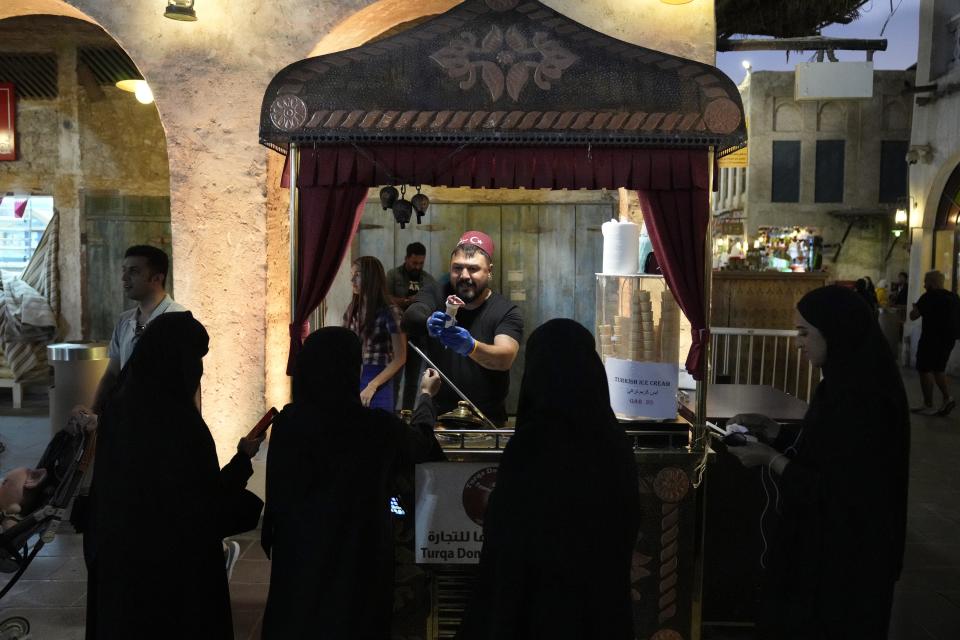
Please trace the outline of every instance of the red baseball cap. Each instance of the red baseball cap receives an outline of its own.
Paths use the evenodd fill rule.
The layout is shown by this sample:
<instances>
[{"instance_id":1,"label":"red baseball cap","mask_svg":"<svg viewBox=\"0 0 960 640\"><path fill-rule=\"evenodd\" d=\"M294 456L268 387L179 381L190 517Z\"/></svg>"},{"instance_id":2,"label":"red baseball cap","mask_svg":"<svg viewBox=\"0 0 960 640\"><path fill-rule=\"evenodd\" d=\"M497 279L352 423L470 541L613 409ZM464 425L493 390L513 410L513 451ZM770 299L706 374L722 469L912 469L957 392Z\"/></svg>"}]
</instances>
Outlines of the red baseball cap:
<instances>
[{"instance_id":1,"label":"red baseball cap","mask_svg":"<svg viewBox=\"0 0 960 640\"><path fill-rule=\"evenodd\" d=\"M461 246L468 245L472 245L476 246L485 252L492 261L495 248L494 242L488 235L480 231L472 230L464 233L460 238L457 245L458 250Z\"/></svg>"}]
</instances>

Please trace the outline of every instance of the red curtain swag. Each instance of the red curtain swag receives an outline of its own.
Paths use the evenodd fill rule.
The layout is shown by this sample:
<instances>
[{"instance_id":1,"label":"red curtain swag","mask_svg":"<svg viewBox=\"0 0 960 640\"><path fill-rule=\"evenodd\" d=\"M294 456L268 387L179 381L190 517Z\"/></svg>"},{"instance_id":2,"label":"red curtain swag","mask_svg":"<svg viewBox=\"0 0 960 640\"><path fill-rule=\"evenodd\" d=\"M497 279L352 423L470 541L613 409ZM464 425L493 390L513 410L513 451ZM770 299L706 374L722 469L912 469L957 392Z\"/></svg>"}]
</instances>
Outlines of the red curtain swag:
<instances>
[{"instance_id":1,"label":"red curtain swag","mask_svg":"<svg viewBox=\"0 0 960 640\"><path fill-rule=\"evenodd\" d=\"M368 188L359 185L332 187L301 187L300 192L299 256L297 270L296 304L294 317L289 327L290 339L287 374L292 375L297 356L307 335L309 316L328 293L339 267L347 253L363 212Z\"/></svg>"},{"instance_id":2,"label":"red curtain swag","mask_svg":"<svg viewBox=\"0 0 960 640\"><path fill-rule=\"evenodd\" d=\"M704 379L704 351L708 335L706 323L706 302L704 298L704 280L706 236L709 220L709 203L707 190L654 191L638 191L640 203L648 233L656 256L667 284L692 326L692 344L685 363L686 368L697 381Z\"/></svg>"},{"instance_id":3,"label":"red curtain swag","mask_svg":"<svg viewBox=\"0 0 960 640\"><path fill-rule=\"evenodd\" d=\"M693 328L693 343L685 365L698 381L703 374L703 349L706 339L706 305L703 299L705 238L709 216L709 176L707 152L700 150L632 149L576 147L511 147L385 146L361 148L347 145L301 149L299 178L301 214L296 317L291 325L290 370L301 345L307 317L326 295L357 228L367 189L381 184L419 184L450 187L556 189L612 189L623 187L638 191L654 250L667 283ZM288 172L284 171L283 186L287 186Z\"/></svg>"}]
</instances>

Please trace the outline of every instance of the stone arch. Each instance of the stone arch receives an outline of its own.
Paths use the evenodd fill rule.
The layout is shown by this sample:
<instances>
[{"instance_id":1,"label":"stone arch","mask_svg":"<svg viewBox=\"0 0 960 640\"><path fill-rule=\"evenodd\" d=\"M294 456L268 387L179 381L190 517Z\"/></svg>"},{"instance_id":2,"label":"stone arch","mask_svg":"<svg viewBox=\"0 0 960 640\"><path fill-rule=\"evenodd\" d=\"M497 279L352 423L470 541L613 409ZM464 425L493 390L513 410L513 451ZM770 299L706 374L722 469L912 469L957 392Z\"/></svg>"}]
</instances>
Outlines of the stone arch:
<instances>
[{"instance_id":1,"label":"stone arch","mask_svg":"<svg viewBox=\"0 0 960 640\"><path fill-rule=\"evenodd\" d=\"M78 79L72 90L76 92L74 119L84 123L84 128L75 127L75 150L71 145L61 146L56 166L59 175L53 180L44 180L43 188L51 191L60 215L61 329L67 339L90 339L91 319L97 312L87 304L95 299L80 275L89 276L86 266L78 270L77 264L87 252L80 241L87 229L81 227L82 192L114 190L114 185L129 184L148 185L137 194L122 194L170 198L170 171L166 130L156 103L146 106L135 104L133 96L96 82L88 72L86 82L78 72ZM51 28L43 22L49 19L70 27L77 33L77 58L81 44L94 37L98 44L102 36L104 46L109 42L123 50L144 78L142 68L119 39L95 18L62 0L8 0L0 5L0 24L36 20L38 29ZM151 150L138 154L137 148L107 136L85 136L84 131L108 132L111 128L110 122L117 113L130 114L126 101L128 97L133 109L150 109L139 113L137 124L147 124L140 143ZM35 179L35 172L26 166L17 170L22 179ZM148 162L133 165L130 161L133 157L148 158ZM171 244L163 248L172 254L172 238L167 234L161 234ZM97 157L88 145L95 138L94 151L101 150ZM64 116L64 130L72 119ZM109 247L120 253L126 247ZM70 162L63 166L63 158L70 158ZM132 175L144 179L130 181ZM15 42L8 50L17 50Z\"/></svg>"},{"instance_id":2,"label":"stone arch","mask_svg":"<svg viewBox=\"0 0 960 640\"><path fill-rule=\"evenodd\" d=\"M843 132L846 128L846 110L841 103L831 101L818 104L817 130L824 132Z\"/></svg>"},{"instance_id":3,"label":"stone arch","mask_svg":"<svg viewBox=\"0 0 960 640\"><path fill-rule=\"evenodd\" d=\"M417 2L406 0L379 0L352 14L336 25L317 42L309 56L313 57L336 52L359 46L371 40L386 36L395 31L410 27L429 17L442 13L459 4L461 0L421 0Z\"/></svg>"},{"instance_id":4,"label":"stone arch","mask_svg":"<svg viewBox=\"0 0 960 640\"><path fill-rule=\"evenodd\" d=\"M802 130L802 114L799 106L791 102L785 102L775 106L774 117L773 130L780 132L797 132Z\"/></svg>"},{"instance_id":5,"label":"stone arch","mask_svg":"<svg viewBox=\"0 0 960 640\"><path fill-rule=\"evenodd\" d=\"M904 131L910 129L910 118L906 108L900 98L894 98L889 100L883 105L882 120L882 128L886 131Z\"/></svg>"}]
</instances>

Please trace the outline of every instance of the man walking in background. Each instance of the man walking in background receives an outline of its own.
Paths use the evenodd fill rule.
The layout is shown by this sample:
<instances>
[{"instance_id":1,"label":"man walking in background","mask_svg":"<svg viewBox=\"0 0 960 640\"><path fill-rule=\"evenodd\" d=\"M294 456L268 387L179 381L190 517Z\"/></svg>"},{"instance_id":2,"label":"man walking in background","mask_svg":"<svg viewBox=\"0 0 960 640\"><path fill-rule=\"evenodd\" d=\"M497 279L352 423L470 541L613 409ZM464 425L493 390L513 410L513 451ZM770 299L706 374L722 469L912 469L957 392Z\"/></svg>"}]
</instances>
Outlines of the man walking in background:
<instances>
[{"instance_id":1,"label":"man walking in background","mask_svg":"<svg viewBox=\"0 0 960 640\"><path fill-rule=\"evenodd\" d=\"M957 338L960 327L960 300L955 293L944 289L945 277L940 271L929 271L924 278L924 287L926 291L914 304L910 313L910 320L922 318L921 335L918 345L916 361L916 368L919 374L924 406L913 408L912 412L927 415L947 416L955 407L957 402L950 396L946 380L945 371L946 365ZM935 382L944 400L939 408L933 406L933 386Z\"/></svg>"}]
</instances>

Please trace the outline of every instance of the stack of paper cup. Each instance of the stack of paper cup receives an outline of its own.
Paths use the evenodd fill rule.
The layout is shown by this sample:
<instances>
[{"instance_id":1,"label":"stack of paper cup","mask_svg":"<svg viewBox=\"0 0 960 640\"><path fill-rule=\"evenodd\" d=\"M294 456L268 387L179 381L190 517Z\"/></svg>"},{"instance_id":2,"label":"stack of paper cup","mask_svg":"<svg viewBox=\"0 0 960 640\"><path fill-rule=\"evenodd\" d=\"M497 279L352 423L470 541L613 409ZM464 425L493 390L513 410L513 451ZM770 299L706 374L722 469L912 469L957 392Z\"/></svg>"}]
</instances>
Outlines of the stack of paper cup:
<instances>
[{"instance_id":1,"label":"stack of paper cup","mask_svg":"<svg viewBox=\"0 0 960 640\"><path fill-rule=\"evenodd\" d=\"M617 353L616 357L621 358L626 358L629 356L628 351L631 333L630 328L630 318L626 316L616 315L614 318L614 341L617 347Z\"/></svg>"},{"instance_id":2,"label":"stack of paper cup","mask_svg":"<svg viewBox=\"0 0 960 640\"><path fill-rule=\"evenodd\" d=\"M630 359L638 361L652 361L655 355L655 339L651 297L649 291L636 291L631 299L630 337L628 355Z\"/></svg>"},{"instance_id":3,"label":"stack of paper cup","mask_svg":"<svg viewBox=\"0 0 960 640\"><path fill-rule=\"evenodd\" d=\"M614 327L609 324L599 324L597 328L597 334L600 346L600 354L602 359L605 360L607 356L615 356L613 337L613 333Z\"/></svg>"},{"instance_id":4,"label":"stack of paper cup","mask_svg":"<svg viewBox=\"0 0 960 640\"><path fill-rule=\"evenodd\" d=\"M664 290L661 295L661 313L658 334L660 345L659 361L670 363L678 363L679 353L680 321L680 310L673 296L670 291Z\"/></svg>"}]
</instances>

